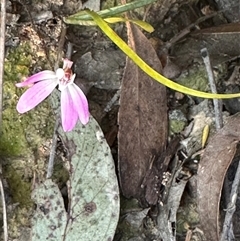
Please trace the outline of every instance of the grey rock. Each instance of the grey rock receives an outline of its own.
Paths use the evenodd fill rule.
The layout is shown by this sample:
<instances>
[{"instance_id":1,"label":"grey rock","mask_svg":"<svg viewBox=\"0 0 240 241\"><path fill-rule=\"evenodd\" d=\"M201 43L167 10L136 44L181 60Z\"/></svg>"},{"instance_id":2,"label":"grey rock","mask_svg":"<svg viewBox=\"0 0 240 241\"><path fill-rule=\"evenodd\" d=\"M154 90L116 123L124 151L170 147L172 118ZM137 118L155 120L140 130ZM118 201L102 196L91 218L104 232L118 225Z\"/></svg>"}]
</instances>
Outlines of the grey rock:
<instances>
[{"instance_id":1,"label":"grey rock","mask_svg":"<svg viewBox=\"0 0 240 241\"><path fill-rule=\"evenodd\" d=\"M89 83L86 83L91 85L101 89L119 89L123 73L123 69L125 64L125 55L119 50L109 49L111 50L96 50L94 53L88 52L83 55L75 60L74 72L76 73L78 78L84 79Z\"/></svg>"}]
</instances>

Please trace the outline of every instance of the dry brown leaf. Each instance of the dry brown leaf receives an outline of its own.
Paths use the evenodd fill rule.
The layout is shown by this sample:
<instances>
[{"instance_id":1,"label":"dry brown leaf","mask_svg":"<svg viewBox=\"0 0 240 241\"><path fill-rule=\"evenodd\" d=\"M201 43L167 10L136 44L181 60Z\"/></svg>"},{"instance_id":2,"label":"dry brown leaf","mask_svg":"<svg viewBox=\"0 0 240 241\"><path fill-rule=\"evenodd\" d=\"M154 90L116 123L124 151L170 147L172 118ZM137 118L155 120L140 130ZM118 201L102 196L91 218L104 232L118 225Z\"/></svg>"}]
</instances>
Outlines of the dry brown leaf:
<instances>
[{"instance_id":1,"label":"dry brown leaf","mask_svg":"<svg viewBox=\"0 0 240 241\"><path fill-rule=\"evenodd\" d=\"M165 150L168 130L167 111L166 88L152 79L136 66L131 60L127 59L126 67L123 80L121 91L119 115L119 133L118 137L119 155L119 168L120 182L123 194L127 197L134 197L140 199L144 199L145 188L141 187L142 182L154 159L159 157L161 153ZM127 23L128 31L129 44L139 55L143 59L159 73L162 69L161 64L154 49L148 40L140 30L136 26Z\"/></svg>"},{"instance_id":2,"label":"dry brown leaf","mask_svg":"<svg viewBox=\"0 0 240 241\"><path fill-rule=\"evenodd\" d=\"M224 178L228 168L233 159L236 152L237 145L240 140L240 114L236 114L236 115L229 117L227 124L213 136L210 140L200 161L200 163L197 178L198 188L198 203L199 213L201 225L207 240L214 241L219 240L219 205Z\"/></svg>"}]
</instances>

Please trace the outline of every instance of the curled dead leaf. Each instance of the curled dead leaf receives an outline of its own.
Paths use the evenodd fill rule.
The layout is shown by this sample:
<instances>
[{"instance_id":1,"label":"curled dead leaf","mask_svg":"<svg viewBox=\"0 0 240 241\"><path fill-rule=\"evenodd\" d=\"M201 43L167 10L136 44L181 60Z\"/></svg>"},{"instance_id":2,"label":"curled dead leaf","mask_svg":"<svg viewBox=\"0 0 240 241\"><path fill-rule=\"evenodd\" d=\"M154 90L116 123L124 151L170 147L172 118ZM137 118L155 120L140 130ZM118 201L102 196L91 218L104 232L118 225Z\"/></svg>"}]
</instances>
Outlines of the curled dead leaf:
<instances>
[{"instance_id":1,"label":"curled dead leaf","mask_svg":"<svg viewBox=\"0 0 240 241\"><path fill-rule=\"evenodd\" d=\"M236 114L236 115L229 117L227 122L225 126L216 133L210 140L200 161L200 163L197 178L198 188L197 186L198 196L198 203L200 222L205 235L207 240L219 240L219 205L221 196L221 192L224 180L227 170L233 159L236 153L237 145L240 140L240 113Z\"/></svg>"}]
</instances>

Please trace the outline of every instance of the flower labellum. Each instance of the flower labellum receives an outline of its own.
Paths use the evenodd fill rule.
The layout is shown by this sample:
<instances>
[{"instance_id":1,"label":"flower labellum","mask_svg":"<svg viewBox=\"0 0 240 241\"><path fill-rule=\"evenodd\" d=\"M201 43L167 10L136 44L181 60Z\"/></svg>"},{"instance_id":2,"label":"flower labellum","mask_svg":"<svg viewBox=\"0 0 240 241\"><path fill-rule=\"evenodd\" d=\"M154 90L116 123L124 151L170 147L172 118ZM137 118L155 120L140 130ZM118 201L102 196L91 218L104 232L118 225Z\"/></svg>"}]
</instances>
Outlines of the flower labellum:
<instances>
[{"instance_id":1,"label":"flower labellum","mask_svg":"<svg viewBox=\"0 0 240 241\"><path fill-rule=\"evenodd\" d=\"M64 58L63 67L56 70L56 72L45 70L31 76L24 81L16 84L17 87L21 87L30 86L30 88L21 96L17 105L17 111L20 113L24 113L32 109L49 96L56 87L58 85L61 92L61 114L62 124L64 131L71 131L75 126L78 120L79 119L83 125L88 123L89 119L89 115L88 102L86 97L83 92L74 82L75 77L76 75L72 73L71 69L73 62Z\"/></svg>"}]
</instances>

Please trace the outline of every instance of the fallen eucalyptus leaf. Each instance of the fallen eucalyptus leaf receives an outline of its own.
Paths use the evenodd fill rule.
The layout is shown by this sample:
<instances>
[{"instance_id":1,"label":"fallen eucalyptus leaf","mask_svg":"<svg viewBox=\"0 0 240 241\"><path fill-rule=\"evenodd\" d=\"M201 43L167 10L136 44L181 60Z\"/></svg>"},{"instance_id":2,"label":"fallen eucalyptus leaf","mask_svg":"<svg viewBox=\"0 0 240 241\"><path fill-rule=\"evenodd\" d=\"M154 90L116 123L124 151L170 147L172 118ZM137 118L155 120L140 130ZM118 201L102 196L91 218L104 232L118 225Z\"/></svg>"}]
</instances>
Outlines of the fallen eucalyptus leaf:
<instances>
[{"instance_id":1,"label":"fallen eucalyptus leaf","mask_svg":"<svg viewBox=\"0 0 240 241\"><path fill-rule=\"evenodd\" d=\"M161 179L162 174L160 169L153 177L147 177L153 181L143 186L142 186L144 178L151 168L153 161L159 157L161 153L165 150L167 139L168 128L166 88L154 81L128 58L125 71L122 82L119 113L119 127L118 144L120 181L123 194L127 197L134 197L138 199L146 199L147 203L152 204L157 202L159 196L156 193L156 175ZM129 44L132 48L156 70L161 71L161 63L156 53L148 39L144 35L135 25L127 23ZM148 192L149 188L152 192Z\"/></svg>"},{"instance_id":2,"label":"fallen eucalyptus leaf","mask_svg":"<svg viewBox=\"0 0 240 241\"><path fill-rule=\"evenodd\" d=\"M54 241L59 240L70 241L75 240L94 241L113 240L114 235L119 215L119 193L117 179L115 173L115 168L110 149L97 122L91 117L89 123L85 126L78 124L73 131L65 133L60 126L59 132L62 141L68 152L68 160L67 167L69 171L68 192L68 207L66 212L61 194L56 185L51 180L47 180L36 188L33 193L33 198L37 205L37 210L33 218L33 241L51 240Z\"/></svg>"},{"instance_id":3,"label":"fallen eucalyptus leaf","mask_svg":"<svg viewBox=\"0 0 240 241\"><path fill-rule=\"evenodd\" d=\"M218 131L209 141L200 162L197 178L198 204L201 225L207 240L219 240L219 206L222 188L224 179L228 168L232 161L236 152L238 142L240 141L240 128L239 124L240 120L240 115L239 113L235 115L228 118L228 121L223 128Z\"/></svg>"}]
</instances>

